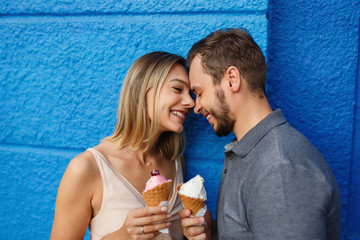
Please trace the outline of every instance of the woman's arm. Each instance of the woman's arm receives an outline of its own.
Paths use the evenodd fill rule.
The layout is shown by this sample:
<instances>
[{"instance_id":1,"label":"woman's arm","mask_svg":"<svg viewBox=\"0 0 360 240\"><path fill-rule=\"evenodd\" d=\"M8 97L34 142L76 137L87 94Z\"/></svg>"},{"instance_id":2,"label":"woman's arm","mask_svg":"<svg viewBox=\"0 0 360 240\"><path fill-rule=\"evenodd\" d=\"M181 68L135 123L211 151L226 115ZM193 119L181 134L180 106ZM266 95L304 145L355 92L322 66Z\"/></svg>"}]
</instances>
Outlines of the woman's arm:
<instances>
[{"instance_id":1,"label":"woman's arm","mask_svg":"<svg viewBox=\"0 0 360 240\"><path fill-rule=\"evenodd\" d=\"M95 161L94 161L89 153L84 152L72 160L71 161L68 166L59 185L55 209L55 215L50 240L69 239L83 239L84 236L92 215L92 207L91 202L96 186L96 181L101 180L99 172Z\"/></svg>"}]
</instances>

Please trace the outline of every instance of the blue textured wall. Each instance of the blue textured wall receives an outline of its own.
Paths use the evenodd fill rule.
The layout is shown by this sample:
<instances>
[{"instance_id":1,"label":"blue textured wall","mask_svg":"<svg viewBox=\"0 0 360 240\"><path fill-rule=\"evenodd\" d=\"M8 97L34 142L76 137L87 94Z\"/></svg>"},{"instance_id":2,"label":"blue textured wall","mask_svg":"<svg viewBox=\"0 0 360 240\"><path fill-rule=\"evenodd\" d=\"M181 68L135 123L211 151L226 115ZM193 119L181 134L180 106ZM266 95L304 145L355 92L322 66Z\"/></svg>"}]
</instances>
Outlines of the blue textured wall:
<instances>
[{"instance_id":1,"label":"blue textured wall","mask_svg":"<svg viewBox=\"0 0 360 240\"><path fill-rule=\"evenodd\" d=\"M340 187L343 205L342 212L342 234L344 239L360 239L360 215L353 223L353 232L358 234L356 238L351 238L350 233L346 235L346 217L360 207L360 202L354 202L353 209L348 209L349 196L349 192L351 161L356 162L358 167L360 159L351 159L352 152L360 147L353 145L355 98L359 48L359 32L360 0L329 0L325 1L317 0L296 1L280 0L271 0L269 11L269 31L268 54L269 65L268 90L271 102L273 106L282 108L289 122L293 125L312 141L315 146L324 154L334 172ZM359 186L360 183L352 182L353 186ZM353 192L359 194L359 190Z\"/></svg>"},{"instance_id":2,"label":"blue textured wall","mask_svg":"<svg viewBox=\"0 0 360 240\"><path fill-rule=\"evenodd\" d=\"M243 1L191 0L177 1L153 0L124 1L36 0L3 0L0 4L0 158L1 167L0 196L3 200L0 209L0 239L48 239L51 228L57 188L63 173L69 161L80 152L96 144L105 136L111 133L115 124L118 98L122 82L127 70L134 60L145 53L156 50L165 50L185 56L192 44L215 29L227 27L247 27L268 57L269 63L268 91L272 106L281 107L289 121L302 132L322 151L332 167L340 186L343 199L343 239L357 239L345 234L350 199L354 199L352 206L359 206L355 199L349 194L351 166L359 166L360 159L351 159L351 155L358 146L353 146L356 73L359 50L359 0L330 1L312 0L297 1L279 0L249 0ZM204 118L192 114L186 122L187 144L187 179L199 172L205 179L209 198L207 203L214 216L223 158L223 146L234 137L217 138ZM354 224L348 230L358 227Z\"/></svg>"},{"instance_id":3,"label":"blue textured wall","mask_svg":"<svg viewBox=\"0 0 360 240\"><path fill-rule=\"evenodd\" d=\"M1 0L0 5L0 116L1 120L0 129L1 182L0 233L1 239L49 239L51 229L57 188L63 173L69 161L80 152L96 144L105 136L111 133L115 125L118 98L121 86L127 70L136 58L150 51L159 50L169 51L185 56L193 43L218 28L242 26L249 29L263 50L267 51L268 23L266 16L268 5L266 0L230 1L199 1L195 0L175 1L154 0L150 1L109 1L51 0L47 1L33 0ZM208 206L215 215L217 189L219 181L223 156L223 145L230 139L217 139L205 120L192 115L186 123L188 142L186 154L188 158L188 178L199 172L205 179L209 197Z\"/></svg>"}]
</instances>

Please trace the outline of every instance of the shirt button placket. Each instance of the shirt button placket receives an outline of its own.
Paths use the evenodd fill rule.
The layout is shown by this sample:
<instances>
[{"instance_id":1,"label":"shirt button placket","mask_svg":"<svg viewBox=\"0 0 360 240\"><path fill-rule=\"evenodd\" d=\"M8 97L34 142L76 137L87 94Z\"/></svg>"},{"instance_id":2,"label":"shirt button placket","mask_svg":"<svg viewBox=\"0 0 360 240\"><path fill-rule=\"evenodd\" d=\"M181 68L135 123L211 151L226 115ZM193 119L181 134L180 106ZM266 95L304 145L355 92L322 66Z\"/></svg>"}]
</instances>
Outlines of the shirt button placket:
<instances>
[{"instance_id":1,"label":"shirt button placket","mask_svg":"<svg viewBox=\"0 0 360 240\"><path fill-rule=\"evenodd\" d=\"M230 151L229 153L228 151L227 156L229 160L233 160L233 155ZM226 167L224 169L224 174L226 174L228 170L227 170L229 166L229 164L230 163L226 162Z\"/></svg>"}]
</instances>

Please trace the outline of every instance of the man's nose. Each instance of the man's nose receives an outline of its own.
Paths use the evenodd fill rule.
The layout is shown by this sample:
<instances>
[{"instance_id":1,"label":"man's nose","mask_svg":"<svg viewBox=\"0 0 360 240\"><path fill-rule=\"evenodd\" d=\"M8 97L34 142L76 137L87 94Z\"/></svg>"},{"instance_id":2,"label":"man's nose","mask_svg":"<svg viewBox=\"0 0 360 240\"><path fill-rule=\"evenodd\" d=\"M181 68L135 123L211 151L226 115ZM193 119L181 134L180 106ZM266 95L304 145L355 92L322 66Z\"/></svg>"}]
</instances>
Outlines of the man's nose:
<instances>
[{"instance_id":1,"label":"man's nose","mask_svg":"<svg viewBox=\"0 0 360 240\"><path fill-rule=\"evenodd\" d=\"M199 98L196 98L194 110L194 113L198 114L201 113L202 106L201 105L199 100L197 99Z\"/></svg>"}]
</instances>

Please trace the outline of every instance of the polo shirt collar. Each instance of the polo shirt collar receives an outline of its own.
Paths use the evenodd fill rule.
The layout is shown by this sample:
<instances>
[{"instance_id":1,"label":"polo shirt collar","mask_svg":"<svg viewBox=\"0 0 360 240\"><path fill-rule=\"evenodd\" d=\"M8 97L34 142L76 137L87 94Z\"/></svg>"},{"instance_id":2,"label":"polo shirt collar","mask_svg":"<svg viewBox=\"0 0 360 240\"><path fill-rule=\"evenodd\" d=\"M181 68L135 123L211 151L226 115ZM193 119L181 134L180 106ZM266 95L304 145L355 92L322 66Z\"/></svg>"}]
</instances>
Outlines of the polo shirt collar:
<instances>
[{"instance_id":1,"label":"polo shirt collar","mask_svg":"<svg viewBox=\"0 0 360 240\"><path fill-rule=\"evenodd\" d=\"M225 152L232 151L241 157L245 157L256 145L267 133L277 126L286 123L286 120L282 113L281 109L277 109L271 113L267 116L248 132L245 135L239 142L234 141L230 143L225 146Z\"/></svg>"}]
</instances>

